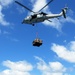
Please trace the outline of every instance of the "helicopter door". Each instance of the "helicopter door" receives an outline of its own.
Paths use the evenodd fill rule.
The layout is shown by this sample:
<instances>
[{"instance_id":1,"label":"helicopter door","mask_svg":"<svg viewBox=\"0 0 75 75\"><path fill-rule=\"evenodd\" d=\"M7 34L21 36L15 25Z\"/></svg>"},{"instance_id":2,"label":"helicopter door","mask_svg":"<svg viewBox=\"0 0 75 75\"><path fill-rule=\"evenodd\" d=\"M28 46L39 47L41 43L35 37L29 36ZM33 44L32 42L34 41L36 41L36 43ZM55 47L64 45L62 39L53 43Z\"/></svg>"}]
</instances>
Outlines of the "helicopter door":
<instances>
[{"instance_id":1,"label":"helicopter door","mask_svg":"<svg viewBox=\"0 0 75 75\"><path fill-rule=\"evenodd\" d=\"M33 19L37 18L37 14L33 14L35 15L31 15L32 19Z\"/></svg>"}]
</instances>

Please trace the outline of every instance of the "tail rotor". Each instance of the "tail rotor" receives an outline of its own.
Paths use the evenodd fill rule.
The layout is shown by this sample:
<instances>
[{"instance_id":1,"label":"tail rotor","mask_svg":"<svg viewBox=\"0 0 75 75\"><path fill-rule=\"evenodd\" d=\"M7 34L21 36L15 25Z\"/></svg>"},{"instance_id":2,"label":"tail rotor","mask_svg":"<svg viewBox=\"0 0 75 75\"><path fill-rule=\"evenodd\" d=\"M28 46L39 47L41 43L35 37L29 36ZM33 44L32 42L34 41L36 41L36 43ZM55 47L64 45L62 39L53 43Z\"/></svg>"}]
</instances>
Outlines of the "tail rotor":
<instances>
[{"instance_id":1,"label":"tail rotor","mask_svg":"<svg viewBox=\"0 0 75 75\"><path fill-rule=\"evenodd\" d=\"M62 13L64 18L66 18L66 13L68 9L67 5L66 7L62 9Z\"/></svg>"}]
</instances>

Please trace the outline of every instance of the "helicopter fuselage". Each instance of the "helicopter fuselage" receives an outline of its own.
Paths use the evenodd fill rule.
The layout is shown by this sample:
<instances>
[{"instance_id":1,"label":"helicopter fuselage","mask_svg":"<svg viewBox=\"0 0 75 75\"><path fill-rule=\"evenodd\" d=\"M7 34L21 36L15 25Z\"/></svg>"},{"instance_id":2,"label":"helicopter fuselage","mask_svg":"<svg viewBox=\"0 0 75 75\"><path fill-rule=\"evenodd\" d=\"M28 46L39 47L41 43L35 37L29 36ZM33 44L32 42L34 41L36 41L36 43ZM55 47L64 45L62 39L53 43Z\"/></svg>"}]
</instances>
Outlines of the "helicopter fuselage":
<instances>
[{"instance_id":1,"label":"helicopter fuselage","mask_svg":"<svg viewBox=\"0 0 75 75\"><path fill-rule=\"evenodd\" d=\"M46 18L46 16L35 14L37 15L33 15L29 16L23 20L23 23L30 24L41 22L43 22Z\"/></svg>"},{"instance_id":2,"label":"helicopter fuselage","mask_svg":"<svg viewBox=\"0 0 75 75\"><path fill-rule=\"evenodd\" d=\"M28 17L24 19L22 23L28 24L32 24L36 23L43 22L46 20L53 18L59 17L62 16L62 13L58 14L36 14L28 16L26 16Z\"/></svg>"},{"instance_id":3,"label":"helicopter fuselage","mask_svg":"<svg viewBox=\"0 0 75 75\"><path fill-rule=\"evenodd\" d=\"M46 6L50 4L53 0L50 0L47 4L42 7L38 12L34 12L34 11L30 9L26 6L17 1L15 1L16 3L28 10L28 11L33 12L33 15L27 16L27 18L26 18L21 22L25 24L30 24L34 25L35 23L44 22L46 20L50 21L48 22L53 22L48 19L55 18L62 16L65 18L66 18L66 12L68 8L69 7L64 7L61 12L62 13L56 14L49 14L42 12L41 12Z\"/></svg>"}]
</instances>

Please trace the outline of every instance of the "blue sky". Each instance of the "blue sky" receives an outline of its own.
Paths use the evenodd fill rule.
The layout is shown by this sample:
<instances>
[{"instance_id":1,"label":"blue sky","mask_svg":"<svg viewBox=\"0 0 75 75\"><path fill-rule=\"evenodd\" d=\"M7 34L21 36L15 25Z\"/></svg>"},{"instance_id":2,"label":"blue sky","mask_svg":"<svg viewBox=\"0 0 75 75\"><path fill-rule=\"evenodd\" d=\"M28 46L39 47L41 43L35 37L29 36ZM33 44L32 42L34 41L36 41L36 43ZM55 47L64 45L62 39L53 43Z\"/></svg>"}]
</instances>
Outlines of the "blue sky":
<instances>
[{"instance_id":1,"label":"blue sky","mask_svg":"<svg viewBox=\"0 0 75 75\"><path fill-rule=\"evenodd\" d=\"M0 0L0 75L75 75L75 14L75 10L74 6L75 2L74 0L55 0L44 9L43 11L48 13L51 14L55 13L60 13L62 8L64 8L66 4L69 8L66 15L67 15L67 18L65 19L62 17L61 16L59 20L57 19L51 19L52 22L50 23L47 21L46 21L42 23L38 23L37 25L33 26L25 24L21 24L22 21L26 16L32 14L27 10L18 5L14 2L15 0ZM25 5L34 11L37 11L45 5L49 0L17 0L18 1ZM39 47L36 47L32 46L32 41L36 38L36 34L38 31L38 37L43 40L43 45Z\"/></svg>"}]
</instances>

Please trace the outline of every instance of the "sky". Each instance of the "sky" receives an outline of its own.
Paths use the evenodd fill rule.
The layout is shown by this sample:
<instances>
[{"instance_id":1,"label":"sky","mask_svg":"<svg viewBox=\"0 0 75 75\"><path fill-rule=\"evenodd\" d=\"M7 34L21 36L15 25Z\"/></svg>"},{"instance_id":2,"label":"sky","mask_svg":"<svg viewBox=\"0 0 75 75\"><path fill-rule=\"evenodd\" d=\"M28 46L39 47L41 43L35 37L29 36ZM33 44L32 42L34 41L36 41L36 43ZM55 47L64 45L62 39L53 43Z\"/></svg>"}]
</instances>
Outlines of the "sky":
<instances>
[{"instance_id":1,"label":"sky","mask_svg":"<svg viewBox=\"0 0 75 75\"><path fill-rule=\"evenodd\" d=\"M58 19L57 18L51 19L49 20L53 21L51 23L47 21L40 23L39 23L34 26L26 24L23 24L21 23L23 19L27 16L31 14L32 13L15 3L15 0L0 0L0 75L75 75L75 14L75 7L74 9L75 0L55 0L44 9L42 11L49 14L59 14L63 8L67 5L68 6L68 10L66 14L67 18L65 20L63 16ZM17 0L32 10L36 12L42 8L43 6L49 2L49 0ZM36 35L38 32L38 36L43 42L43 44L39 47L34 47L32 44L33 40L36 39Z\"/></svg>"}]
</instances>

